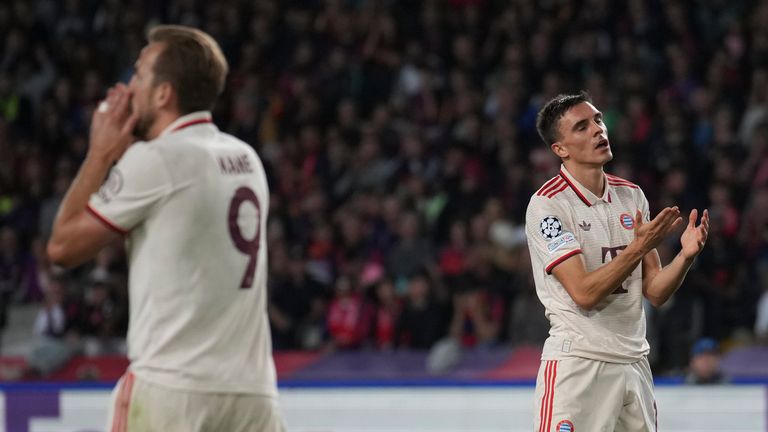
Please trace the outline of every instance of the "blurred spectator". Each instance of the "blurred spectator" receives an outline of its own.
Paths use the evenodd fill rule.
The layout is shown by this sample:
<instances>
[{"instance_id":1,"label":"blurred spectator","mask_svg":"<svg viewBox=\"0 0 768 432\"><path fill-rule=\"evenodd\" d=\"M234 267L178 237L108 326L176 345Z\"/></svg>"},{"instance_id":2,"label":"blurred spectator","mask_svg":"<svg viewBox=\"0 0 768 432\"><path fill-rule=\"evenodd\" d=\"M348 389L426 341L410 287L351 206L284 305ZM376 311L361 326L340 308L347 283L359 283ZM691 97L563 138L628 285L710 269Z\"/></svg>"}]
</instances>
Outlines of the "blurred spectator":
<instances>
[{"instance_id":1,"label":"blurred spectator","mask_svg":"<svg viewBox=\"0 0 768 432\"><path fill-rule=\"evenodd\" d=\"M65 276L58 274L52 278L47 288L44 302L35 319L33 331L35 338L27 359L28 369L25 373L29 376L47 376L61 367L79 350L78 336L73 326L77 311L77 306L71 303L68 293L68 289L70 282Z\"/></svg>"},{"instance_id":2,"label":"blurred spectator","mask_svg":"<svg viewBox=\"0 0 768 432\"><path fill-rule=\"evenodd\" d=\"M758 342L764 344L768 345L768 261L763 260L758 266L757 271L757 281L762 290L762 292L757 303L756 317L754 327L754 334Z\"/></svg>"},{"instance_id":3,"label":"blurred spectator","mask_svg":"<svg viewBox=\"0 0 768 432\"><path fill-rule=\"evenodd\" d=\"M124 296L117 291L126 291L125 287L120 287L117 278L108 274L99 274L91 277L86 287L83 303L79 307L77 320L74 324L77 331L83 340L83 348L85 355L92 356L120 353L124 355L128 316Z\"/></svg>"},{"instance_id":4,"label":"blurred spectator","mask_svg":"<svg viewBox=\"0 0 768 432\"><path fill-rule=\"evenodd\" d=\"M323 348L329 338L327 325L328 305L328 300L323 297L315 297L311 299L309 312L303 319L298 331L299 337L299 348L307 350L317 350Z\"/></svg>"},{"instance_id":5,"label":"blurred spectator","mask_svg":"<svg viewBox=\"0 0 768 432\"><path fill-rule=\"evenodd\" d=\"M557 16L548 2L456 2L447 7L439 1L343 2L230 2L220 7L195 7L194 2L174 0L150 6L117 0L108 2L0 2L0 231L0 328L5 322L8 305L18 301L38 302L46 291L49 268L38 244L46 239L61 196L86 152L89 115L109 83L128 77L148 25L155 22L192 24L211 30L226 52L232 72L214 115L217 125L252 144L264 161L271 190L270 249L284 249L270 258L270 314L276 349L320 349L331 337L347 347L378 344L373 316L357 331L339 324L372 305L360 290L379 279L393 281L395 297L386 299L403 305L395 327L394 346L426 348L450 331L452 315L462 334L490 344L537 341L537 301L526 280L530 270L516 251L515 225L521 221L533 185L541 184L557 172L557 162L535 134L535 115L542 102L560 92L587 88L603 109L613 145L623 148L609 170L642 185L654 205L678 204L684 209L710 207L713 223L708 246L670 309L649 315L659 330L660 369L685 368L689 342L706 334L726 341L745 328L756 329L758 288L748 282L768 254L768 57L763 21L767 5L743 0L695 3L633 1L626 3L597 2L583 14L574 0L563 0ZM126 259L119 249L73 273L73 301L85 302L89 275L122 275ZM349 294L333 296L339 276L360 282ZM490 265L477 260L473 251L491 248ZM120 282L105 297L122 304ZM459 311L451 314L455 296ZM664 246L675 255L676 244Z\"/></svg>"},{"instance_id":6,"label":"blurred spectator","mask_svg":"<svg viewBox=\"0 0 768 432\"><path fill-rule=\"evenodd\" d=\"M754 330L756 340L763 345L768 344L768 296L764 294L761 297L757 307L757 317Z\"/></svg>"},{"instance_id":7,"label":"blurred spectator","mask_svg":"<svg viewBox=\"0 0 768 432\"><path fill-rule=\"evenodd\" d=\"M20 283L20 297L23 302L36 302L41 300L50 282L50 266L45 247L45 242L41 237L37 237L32 240L30 247L31 250L26 259Z\"/></svg>"},{"instance_id":8,"label":"blurred spectator","mask_svg":"<svg viewBox=\"0 0 768 432\"><path fill-rule=\"evenodd\" d=\"M450 225L449 241L440 252L439 257L439 265L443 280L444 285L450 290L458 289L464 283L463 279L467 269L467 261L468 243L466 222L460 220L456 220Z\"/></svg>"},{"instance_id":9,"label":"blurred spectator","mask_svg":"<svg viewBox=\"0 0 768 432\"><path fill-rule=\"evenodd\" d=\"M450 332L451 336L460 341L466 346L472 346L476 345L489 346L496 343L503 324L506 311L504 301L500 293L504 289L500 286L507 282L498 273L492 264L489 249L477 245L470 253L468 257L468 271L461 289L455 291L453 298L453 315Z\"/></svg>"},{"instance_id":10,"label":"blurred spectator","mask_svg":"<svg viewBox=\"0 0 768 432\"><path fill-rule=\"evenodd\" d=\"M511 283L516 288L516 294L511 302L508 334L510 343L514 346L522 344L539 345L543 344L549 334L550 324L546 317L544 308L536 293L535 286L532 273L527 270L531 267L529 252L525 245L516 247L514 252L516 263L515 273Z\"/></svg>"},{"instance_id":11,"label":"blurred spectator","mask_svg":"<svg viewBox=\"0 0 768 432\"><path fill-rule=\"evenodd\" d=\"M427 268L433 274L435 270L435 263L433 255L433 247L422 234L419 220L416 213L404 213L398 223L398 239L392 247L387 257L387 270L397 285L402 285L419 271Z\"/></svg>"},{"instance_id":12,"label":"blurred spectator","mask_svg":"<svg viewBox=\"0 0 768 432\"><path fill-rule=\"evenodd\" d=\"M306 261L299 257L289 258L283 248L278 247L271 251L271 256L273 271L270 276L268 312L272 326L273 344L276 349L294 349L299 348L302 337L301 331L304 319L308 316L312 302L318 297L325 296L324 288L308 276Z\"/></svg>"},{"instance_id":13,"label":"blurred spectator","mask_svg":"<svg viewBox=\"0 0 768 432\"><path fill-rule=\"evenodd\" d=\"M41 204L40 214L40 218L38 226L38 233L41 238L46 239L50 237L54 219L59 208L61 201L71 182L71 177L66 173L62 173L57 175L53 183L53 189L52 194L43 200Z\"/></svg>"},{"instance_id":14,"label":"blurred spectator","mask_svg":"<svg viewBox=\"0 0 768 432\"><path fill-rule=\"evenodd\" d=\"M373 287L375 290L375 305L373 331L373 337L374 345L377 349L384 350L390 350L394 348L396 340L396 329L402 306L399 298L396 293L394 285L392 281L388 279L384 279L379 282Z\"/></svg>"},{"instance_id":15,"label":"blurred spectator","mask_svg":"<svg viewBox=\"0 0 768 432\"><path fill-rule=\"evenodd\" d=\"M371 317L369 307L354 280L347 276L341 276L336 280L334 296L330 303L328 311L327 322L330 338L333 347L345 349L362 347L369 330Z\"/></svg>"},{"instance_id":16,"label":"blurred spectator","mask_svg":"<svg viewBox=\"0 0 768 432\"><path fill-rule=\"evenodd\" d=\"M4 329L8 323L8 310L15 297L19 295L21 282L24 266L24 258L20 249L16 232L9 227L0 227L0 332Z\"/></svg>"},{"instance_id":17,"label":"blurred spectator","mask_svg":"<svg viewBox=\"0 0 768 432\"><path fill-rule=\"evenodd\" d=\"M728 377L722 372L720 364L721 359L721 355L719 351L719 345L714 339L708 338L704 338L698 340L692 347L688 374L686 377L686 384L724 384L729 382Z\"/></svg>"},{"instance_id":18,"label":"blurred spectator","mask_svg":"<svg viewBox=\"0 0 768 432\"><path fill-rule=\"evenodd\" d=\"M414 275L408 282L406 296L397 326L396 337L398 347L414 349L428 349L445 334L445 315L433 296L429 279L426 273L422 271Z\"/></svg>"}]
</instances>

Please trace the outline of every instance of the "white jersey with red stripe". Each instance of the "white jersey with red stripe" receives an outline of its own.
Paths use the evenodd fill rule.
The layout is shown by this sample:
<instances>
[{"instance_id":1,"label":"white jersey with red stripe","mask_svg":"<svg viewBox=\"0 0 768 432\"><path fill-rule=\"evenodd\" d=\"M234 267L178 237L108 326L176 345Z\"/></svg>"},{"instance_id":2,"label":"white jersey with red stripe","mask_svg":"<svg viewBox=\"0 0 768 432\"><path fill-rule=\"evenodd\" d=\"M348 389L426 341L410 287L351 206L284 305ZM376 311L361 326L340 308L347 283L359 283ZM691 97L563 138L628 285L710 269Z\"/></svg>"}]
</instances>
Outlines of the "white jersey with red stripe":
<instances>
[{"instance_id":1,"label":"white jersey with red stripe","mask_svg":"<svg viewBox=\"0 0 768 432\"><path fill-rule=\"evenodd\" d=\"M554 360L572 357L580 357L609 362L630 363L638 360L648 353L649 346L646 340L646 323L642 303L642 264L611 294L591 310L584 310L578 306L551 271L555 266L572 257L583 260L586 270L591 272L615 258L634 239L634 216L639 209L646 221L649 215L648 202L638 185L606 173L606 187L602 197L596 196L583 186L562 166L559 174L544 184L531 198L526 215L526 231L537 294L545 309L551 328L542 353L542 360Z\"/></svg>"},{"instance_id":2,"label":"white jersey with red stripe","mask_svg":"<svg viewBox=\"0 0 768 432\"><path fill-rule=\"evenodd\" d=\"M153 141L134 143L114 167L101 189L90 198L89 211L114 229L125 235L130 267L129 282L130 314L128 345L132 371L142 380L173 388L195 391L276 395L276 378L266 306L267 249L266 232L269 192L261 160L249 145L219 130L212 122L210 112L197 112L179 118Z\"/></svg>"}]
</instances>

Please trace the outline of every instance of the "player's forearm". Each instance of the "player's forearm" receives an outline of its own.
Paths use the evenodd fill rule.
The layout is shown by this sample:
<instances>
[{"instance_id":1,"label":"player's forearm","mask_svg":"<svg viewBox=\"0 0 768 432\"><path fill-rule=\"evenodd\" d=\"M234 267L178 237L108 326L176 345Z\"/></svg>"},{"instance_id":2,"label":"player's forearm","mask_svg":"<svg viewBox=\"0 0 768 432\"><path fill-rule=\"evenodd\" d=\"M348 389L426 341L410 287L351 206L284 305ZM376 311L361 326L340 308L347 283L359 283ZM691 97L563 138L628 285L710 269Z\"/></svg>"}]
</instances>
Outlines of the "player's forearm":
<instances>
[{"instance_id":1,"label":"player's forearm","mask_svg":"<svg viewBox=\"0 0 768 432\"><path fill-rule=\"evenodd\" d=\"M68 252L67 246L72 242L74 234L70 228L77 218L81 216L87 205L92 194L98 190L111 166L111 162L108 159L88 154L77 175L70 186L61 203L53 225L52 234L48 244L48 251L52 258L60 258Z\"/></svg>"},{"instance_id":2,"label":"player's forearm","mask_svg":"<svg viewBox=\"0 0 768 432\"><path fill-rule=\"evenodd\" d=\"M571 295L575 302L583 309L590 310L621 286L643 259L644 253L640 248L630 244L626 249L608 263L591 272L585 274L576 281L577 287Z\"/></svg>"},{"instance_id":3,"label":"player's forearm","mask_svg":"<svg viewBox=\"0 0 768 432\"><path fill-rule=\"evenodd\" d=\"M654 278L650 281L644 294L647 299L656 307L663 305L674 293L681 285L685 277L693 262L694 258L685 258L680 252L670 263L658 272Z\"/></svg>"}]
</instances>

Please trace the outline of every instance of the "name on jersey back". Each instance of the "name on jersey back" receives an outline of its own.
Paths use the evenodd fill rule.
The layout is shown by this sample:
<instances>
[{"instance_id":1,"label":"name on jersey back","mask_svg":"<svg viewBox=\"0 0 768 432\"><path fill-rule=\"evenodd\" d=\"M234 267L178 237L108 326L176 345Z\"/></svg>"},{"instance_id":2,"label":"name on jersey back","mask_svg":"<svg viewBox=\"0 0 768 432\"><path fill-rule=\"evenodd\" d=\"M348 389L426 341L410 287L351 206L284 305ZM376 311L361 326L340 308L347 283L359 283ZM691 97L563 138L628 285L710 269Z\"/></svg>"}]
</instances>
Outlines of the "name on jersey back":
<instances>
[{"instance_id":1,"label":"name on jersey back","mask_svg":"<svg viewBox=\"0 0 768 432\"><path fill-rule=\"evenodd\" d=\"M218 156L219 167L222 174L231 175L243 174L248 173L252 173L253 169L247 154L244 153L236 156L226 156L222 155Z\"/></svg>"}]
</instances>

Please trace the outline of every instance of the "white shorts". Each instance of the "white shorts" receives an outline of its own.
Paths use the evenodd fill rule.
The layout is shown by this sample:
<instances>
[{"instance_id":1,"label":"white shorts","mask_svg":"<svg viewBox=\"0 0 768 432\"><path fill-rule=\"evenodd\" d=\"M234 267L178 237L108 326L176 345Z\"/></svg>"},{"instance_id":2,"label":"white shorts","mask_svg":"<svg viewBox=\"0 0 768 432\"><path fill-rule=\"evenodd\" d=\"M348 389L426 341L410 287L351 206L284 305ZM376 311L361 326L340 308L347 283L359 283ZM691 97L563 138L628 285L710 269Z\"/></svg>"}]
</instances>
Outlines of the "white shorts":
<instances>
[{"instance_id":1,"label":"white shorts","mask_svg":"<svg viewBox=\"0 0 768 432\"><path fill-rule=\"evenodd\" d=\"M542 361L538 374L535 395L535 432L657 432L657 413L653 390L653 379L649 364L646 358L634 363L625 364L605 362L575 357L561 360Z\"/></svg>"},{"instance_id":2,"label":"white shorts","mask_svg":"<svg viewBox=\"0 0 768 432\"><path fill-rule=\"evenodd\" d=\"M112 393L112 402L110 406L107 427L107 432L215 432L222 431L245 432L284 432L285 428L276 398L258 395L231 393L209 393L178 390L156 385L140 379L128 371L119 381Z\"/></svg>"}]
</instances>

